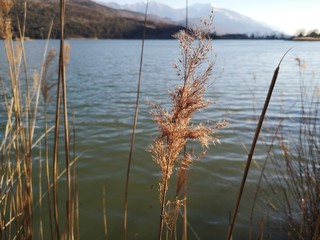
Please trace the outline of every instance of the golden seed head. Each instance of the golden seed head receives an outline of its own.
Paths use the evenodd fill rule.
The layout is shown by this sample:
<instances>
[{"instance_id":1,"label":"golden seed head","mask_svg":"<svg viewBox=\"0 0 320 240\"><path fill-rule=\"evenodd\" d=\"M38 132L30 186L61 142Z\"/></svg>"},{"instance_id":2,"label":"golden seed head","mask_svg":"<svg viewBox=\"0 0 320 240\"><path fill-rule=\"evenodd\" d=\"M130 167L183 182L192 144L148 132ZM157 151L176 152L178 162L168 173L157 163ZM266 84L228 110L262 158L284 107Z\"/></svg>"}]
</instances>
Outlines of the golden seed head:
<instances>
[{"instance_id":1,"label":"golden seed head","mask_svg":"<svg viewBox=\"0 0 320 240\"><path fill-rule=\"evenodd\" d=\"M192 125L192 118L195 113L209 105L210 101L204 99L204 94L206 90L206 86L213 69L213 64L208 56L211 51L211 40L209 36L212 18L208 19L203 21L204 29L198 27L191 30L181 30L175 36L179 42L182 56L178 64L174 64L173 67L177 71L177 75L181 77L182 84L175 86L174 90L168 93L173 107L169 110L165 110L160 104L150 102L152 119L157 123L160 134L153 142L149 149L152 154L153 159L160 167L162 174L160 185L160 201L163 205L163 199L168 188L168 182L175 169L175 164L179 162L181 176L192 163L194 159L198 159L205 154L205 150L197 157L192 154L181 154L188 140L197 141L205 148L208 148L211 143L219 143L219 140L213 136L216 129L225 124L210 125L201 123L196 125ZM183 183L183 177L179 180Z\"/></svg>"}]
</instances>

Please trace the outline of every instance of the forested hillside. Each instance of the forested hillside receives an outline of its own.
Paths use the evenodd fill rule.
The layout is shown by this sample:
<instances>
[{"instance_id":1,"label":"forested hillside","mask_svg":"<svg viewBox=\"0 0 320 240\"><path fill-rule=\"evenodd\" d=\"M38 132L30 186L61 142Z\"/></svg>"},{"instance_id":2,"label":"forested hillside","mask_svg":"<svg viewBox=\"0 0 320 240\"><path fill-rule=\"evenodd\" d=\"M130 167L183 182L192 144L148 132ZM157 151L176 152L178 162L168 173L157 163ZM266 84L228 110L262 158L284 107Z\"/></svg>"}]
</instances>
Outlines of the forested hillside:
<instances>
[{"instance_id":1,"label":"forested hillside","mask_svg":"<svg viewBox=\"0 0 320 240\"><path fill-rule=\"evenodd\" d=\"M144 16L143 14L122 10L116 10L96 3L89 0L74 0L66 2L65 34L66 38L96 38L100 39L117 38L141 38L143 30ZM60 34L59 27L59 1L48 0L50 1L27 1L27 7L25 36L34 39L46 38L48 34L51 21L53 20L53 26L51 34L51 38L59 38ZM159 39L164 38L172 38L172 35L178 31L181 27L160 19L152 18L147 21L147 26L146 37ZM12 23L15 36L18 37L18 23L17 18L23 26L24 18L24 5L23 1L18 0L10 13L12 17Z\"/></svg>"}]
</instances>

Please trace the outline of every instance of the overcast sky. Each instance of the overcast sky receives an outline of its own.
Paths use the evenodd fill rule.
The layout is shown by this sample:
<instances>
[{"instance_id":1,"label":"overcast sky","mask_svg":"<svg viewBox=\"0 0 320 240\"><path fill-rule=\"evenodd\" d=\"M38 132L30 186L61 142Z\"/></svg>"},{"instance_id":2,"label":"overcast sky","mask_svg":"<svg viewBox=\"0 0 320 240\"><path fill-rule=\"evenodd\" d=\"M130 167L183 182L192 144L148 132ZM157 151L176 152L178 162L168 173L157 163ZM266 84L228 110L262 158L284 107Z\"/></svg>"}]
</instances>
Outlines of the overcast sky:
<instances>
[{"instance_id":1,"label":"overcast sky","mask_svg":"<svg viewBox=\"0 0 320 240\"><path fill-rule=\"evenodd\" d=\"M254 19L268 24L286 32L287 33L294 34L296 30L304 28L308 30L320 29L320 0L188 0L190 6L191 5L197 3L211 3L218 7L226 8L238 12ZM159 0L156 2L160 2L175 8L180 8L185 7L186 1L184 0ZM120 4L128 3L143 2L143 0L99 0L106 2L116 2Z\"/></svg>"}]
</instances>

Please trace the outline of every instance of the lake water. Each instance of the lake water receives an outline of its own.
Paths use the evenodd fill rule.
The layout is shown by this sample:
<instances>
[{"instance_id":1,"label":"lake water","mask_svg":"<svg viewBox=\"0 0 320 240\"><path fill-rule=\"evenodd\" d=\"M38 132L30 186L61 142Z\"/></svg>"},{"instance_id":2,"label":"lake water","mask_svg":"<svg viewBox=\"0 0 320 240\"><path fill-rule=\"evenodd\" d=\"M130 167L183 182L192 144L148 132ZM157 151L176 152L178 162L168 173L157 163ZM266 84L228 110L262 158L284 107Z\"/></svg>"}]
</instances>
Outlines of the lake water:
<instances>
[{"instance_id":1,"label":"lake water","mask_svg":"<svg viewBox=\"0 0 320 240\"><path fill-rule=\"evenodd\" d=\"M250 40L213 40L213 52L211 56L215 63L210 85L207 90L206 97L216 102L195 116L196 121L216 121L226 118L231 124L217 132L222 145L211 146L205 157L193 164L188 175L188 221L193 230L189 232L189 239L225 239L229 220L229 214L234 208L239 185L247 156L244 146L250 147L259 115L274 71L283 55L288 49L292 48L283 61L267 115L266 125L276 124L281 116L297 117L299 112L300 80L304 79L306 85L313 89L314 84L319 81L320 53L320 42L306 42ZM71 50L70 62L67 69L69 111L75 113L76 140L76 152L82 156L77 164L77 174L79 193L81 239L104 239L102 200L102 188L106 185L108 229L109 239L122 239L124 187L131 137L137 86L140 55L141 41L131 40L70 40ZM146 150L158 133L157 128L150 117L147 99L168 104L167 90L179 82L172 65L178 62L179 50L177 40L147 40L145 44L145 51L142 75L140 105L135 148L133 156L129 190L128 234L130 239L156 239L158 232L159 216L158 183L160 174L159 169ZM236 239L247 239L250 208L259 172L254 165L250 173L235 229ZM31 69L39 69L45 42L41 41L26 42L28 61ZM260 165L266 157L266 140L260 140L254 158ZM267 215L271 209L259 203L256 212L256 219ZM301 76L297 65L296 56L305 61L307 66ZM5 66L1 45L1 69ZM58 48L58 41L51 41L49 45ZM297 129L295 125L288 125L288 129L293 132ZM277 224L276 220L270 218L269 225ZM267 184L263 183L264 188L268 189ZM265 136L269 136L266 129Z\"/></svg>"}]
</instances>

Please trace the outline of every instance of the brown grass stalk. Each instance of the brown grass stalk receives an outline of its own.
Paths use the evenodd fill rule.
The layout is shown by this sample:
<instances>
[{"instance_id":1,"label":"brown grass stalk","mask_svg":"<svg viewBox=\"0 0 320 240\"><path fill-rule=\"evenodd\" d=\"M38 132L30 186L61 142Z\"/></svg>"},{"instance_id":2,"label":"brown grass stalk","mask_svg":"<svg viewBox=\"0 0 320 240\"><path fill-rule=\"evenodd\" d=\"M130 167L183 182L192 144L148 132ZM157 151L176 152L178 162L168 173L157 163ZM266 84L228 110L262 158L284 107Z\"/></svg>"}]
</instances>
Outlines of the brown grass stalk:
<instances>
[{"instance_id":1,"label":"brown grass stalk","mask_svg":"<svg viewBox=\"0 0 320 240\"><path fill-rule=\"evenodd\" d=\"M108 238L108 234L107 221L107 214L106 199L106 188L104 185L103 190L103 199L102 203L103 207L103 216L104 230L104 234L105 236L104 235L105 240L109 239Z\"/></svg>"},{"instance_id":2,"label":"brown grass stalk","mask_svg":"<svg viewBox=\"0 0 320 240\"><path fill-rule=\"evenodd\" d=\"M142 38L142 42L140 58L139 72L138 83L136 100L134 120L132 133L131 142L128 161L126 177L125 188L124 209L124 240L128 239L127 238L127 223L128 205L128 201L129 181L132 158L134 148L136 131L138 116L139 104L140 94L140 90L142 74L142 70L144 51L144 46L146 31L148 8L149 3L147 0L146 4L144 20L144 28Z\"/></svg>"},{"instance_id":3,"label":"brown grass stalk","mask_svg":"<svg viewBox=\"0 0 320 240\"><path fill-rule=\"evenodd\" d=\"M65 51L64 46L64 24L65 4L64 0L60 0L60 44L59 65L58 82L57 87L56 108L55 131L54 141L53 160L53 199L55 231L55 238L59 240L60 238L59 220L58 207L58 187L57 183L58 179L58 156L59 150L58 152L59 138L60 123L61 107L61 93L64 92L64 87L65 75L64 52ZM66 153L67 158L69 153ZM69 210L69 204L67 208ZM69 193L68 198L69 200ZM69 217L68 218L69 221Z\"/></svg>"},{"instance_id":4,"label":"brown grass stalk","mask_svg":"<svg viewBox=\"0 0 320 240\"><path fill-rule=\"evenodd\" d=\"M183 235L182 239L185 240L187 240L187 173L189 165L187 164L190 160L186 159L189 157L187 151L186 144L184 147L184 160L180 163L178 177L176 191L176 198L178 198L180 194L182 195L183 203L182 202L183 210Z\"/></svg>"},{"instance_id":5,"label":"brown grass stalk","mask_svg":"<svg viewBox=\"0 0 320 240\"><path fill-rule=\"evenodd\" d=\"M6 157L6 161L2 163L2 171L3 176L2 181L5 181L7 191L2 193L0 203L4 207L1 215L2 229L7 231L10 236L27 239L33 239L33 195L32 172L32 164L33 134L35 126L31 124L32 119L36 118L38 106L37 101L33 102L31 101L28 77L26 57L24 47L24 26L22 31L19 21L20 41L14 43L12 37L10 15L4 16L2 11L1 21L5 26L1 30L1 34L5 39L5 49L8 63L11 92L9 101L5 91L4 81L2 87L5 98L7 113L7 123L4 138L1 144L1 152ZM25 92L21 88L21 66L24 66L25 86ZM37 94L38 82L37 76L34 76L34 90ZM9 221L5 222L6 214L9 214ZM14 157L15 164L11 164L12 157ZM26 7L25 12L24 19L26 19ZM1 7L4 2L0 2ZM5 11L8 15L9 10Z\"/></svg>"},{"instance_id":6,"label":"brown grass stalk","mask_svg":"<svg viewBox=\"0 0 320 240\"><path fill-rule=\"evenodd\" d=\"M295 59L297 60L300 72L299 76L300 78L300 116L294 119L299 121L299 126L296 132L290 131L288 133L284 122L276 136L276 142L268 156L272 163L272 166L275 170L276 179L271 183L279 190L272 201L272 205L276 207L277 215L282 217L284 221L282 234L288 236L288 239L319 239L319 225L320 213L319 208L320 198L319 157L319 152L320 146L319 135L320 131L319 126L319 108L320 104L319 91L319 86L311 84L312 89L308 89L302 78L304 67L300 59ZM287 118L285 121L291 121Z\"/></svg>"},{"instance_id":7,"label":"brown grass stalk","mask_svg":"<svg viewBox=\"0 0 320 240\"><path fill-rule=\"evenodd\" d=\"M49 83L48 69L54 59L55 54L53 50L47 52L48 41L44 52L40 75L36 74L33 77L33 83L29 81L27 62L24 45L25 26L27 14L25 5L24 22L22 28L18 19L19 33L19 42L12 39L10 12L11 0L0 0L0 33L4 40L4 45L8 66L9 89L4 79L0 78L5 105L7 121L0 147L1 154L0 171L0 183L2 187L0 193L0 239L32 239L36 237L42 239L46 237L45 227L43 219L43 196L48 195L48 214L51 239L60 239L60 234L70 239L74 239L74 225L79 223L78 211L73 210L78 207L78 197L76 193L76 178L71 179L75 172L75 161L79 158L75 158L71 161L69 155L69 134L66 87L65 65L68 61L68 46L63 44L64 1L61 1L61 27L62 35L59 64L59 79L58 83L54 148L53 172L51 181L50 168L48 135L52 128L48 127L47 110L48 104L51 98L50 92L57 83ZM58 194L57 183L60 177L66 173L67 177L67 227L60 233L58 211ZM33 197L35 193L33 189L32 175L34 157L37 153L31 151L39 145L41 150L43 139L45 152L45 180L42 175L42 150L39 151L39 183L38 202L35 203ZM58 153L61 106L63 110L66 162L65 171L58 172ZM37 118L41 92L44 100L44 132L35 132L38 125ZM37 227L33 219L34 211L39 208L39 224ZM44 192L42 181L46 181L47 188ZM51 188L53 188L53 205L51 199ZM54 224L52 222L52 206L53 206ZM48 38L49 39L52 26L51 22ZM35 234L36 227L39 232ZM77 215L75 221L73 215ZM7 90L12 91L7 94Z\"/></svg>"},{"instance_id":8,"label":"brown grass stalk","mask_svg":"<svg viewBox=\"0 0 320 240\"><path fill-rule=\"evenodd\" d=\"M47 74L47 70L45 70L42 79L42 91L44 102L44 131L45 137L44 135L45 155L45 163L46 179L48 195L48 209L49 213L48 215L49 219L49 223L51 238L53 238L53 231L52 214L52 210L50 188L51 181L50 178L50 169L49 156L48 135L48 126L47 111L48 103L50 100L49 90L55 85L48 83ZM49 69L48 68L55 56L55 54L54 50L51 50L48 54L45 61L44 66L45 69Z\"/></svg>"},{"instance_id":9,"label":"brown grass stalk","mask_svg":"<svg viewBox=\"0 0 320 240\"><path fill-rule=\"evenodd\" d=\"M249 240L253 239L252 235L253 225L253 220L254 212L257 201L261 186L262 181L265 176L265 172L267 168L267 165L269 158L270 157L266 157L260 170L260 174L257 185L256 190L254 194L253 200L250 213L249 233ZM272 148L273 148L278 134L281 127L282 122L281 120L272 138L270 146L267 149L267 156L269 156L271 154Z\"/></svg>"},{"instance_id":10,"label":"brown grass stalk","mask_svg":"<svg viewBox=\"0 0 320 240\"><path fill-rule=\"evenodd\" d=\"M236 206L234 210L230 224L228 230L227 239L230 240L232 239L232 235L234 227L240 204L244 188L249 171L253 156L255 148L261 129L266 112L272 95L273 91L278 75L280 69L280 65L282 61L286 55L291 49L289 49L283 56L274 72L268 92L259 120L252 143L251 145L246 164L242 179L239 190L236 202Z\"/></svg>"},{"instance_id":11,"label":"brown grass stalk","mask_svg":"<svg viewBox=\"0 0 320 240\"><path fill-rule=\"evenodd\" d=\"M57 87L56 108L55 127L54 140L53 161L53 173L52 171L53 179L53 206L54 218L55 234L55 238L59 240L60 238L59 222L58 209L58 184L57 186L58 180L58 150L59 140L60 120L60 111L61 99L60 101L61 95L61 84L59 79L58 82Z\"/></svg>"},{"instance_id":12,"label":"brown grass stalk","mask_svg":"<svg viewBox=\"0 0 320 240\"><path fill-rule=\"evenodd\" d=\"M40 213L39 226L38 239L43 239L43 227L42 210L42 198L41 200L42 192L42 158L41 151L40 149L39 154L39 174L38 178L39 184L39 192L38 197ZM41 150L41 144L40 146L39 146Z\"/></svg>"},{"instance_id":13,"label":"brown grass stalk","mask_svg":"<svg viewBox=\"0 0 320 240\"><path fill-rule=\"evenodd\" d=\"M1 32L5 39L5 49L9 67L9 74L11 82L11 93L12 95L10 107L7 103L7 113L8 119L7 130L12 141L6 142L7 138L2 142L2 146L7 145L3 150L7 151L8 156L7 163L8 167L4 174L8 174L7 181L8 182L14 183L17 176L16 193L11 189L15 186L11 185L7 196L3 196L13 199L8 201L9 205L9 219L15 219L16 227L16 232L10 225L9 232L14 231L13 236L24 236L25 239L31 239L33 235L32 222L32 206L33 202L32 189L32 180L31 137L30 133L32 130L30 126L30 100L29 89L26 87L26 113L24 116L23 101L23 95L21 90L20 77L21 65L23 62L26 70L26 64L23 43L23 35L20 28L20 32L22 41L18 44L13 44L11 29L11 21L8 14L11 6L6 5L3 7L7 7L5 19L2 14L2 20L4 24L4 32ZM16 163L15 167L10 165L10 151L12 150L15 157ZM28 84L27 72L25 70L26 84ZM26 121L23 120L26 115ZM23 212L23 216L19 214ZM10 197L14 195L16 197ZM20 217L15 217L19 215Z\"/></svg>"}]
</instances>

